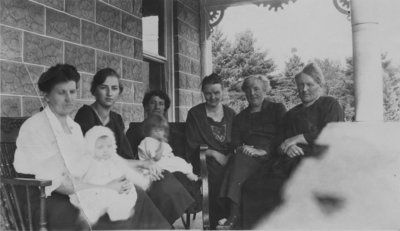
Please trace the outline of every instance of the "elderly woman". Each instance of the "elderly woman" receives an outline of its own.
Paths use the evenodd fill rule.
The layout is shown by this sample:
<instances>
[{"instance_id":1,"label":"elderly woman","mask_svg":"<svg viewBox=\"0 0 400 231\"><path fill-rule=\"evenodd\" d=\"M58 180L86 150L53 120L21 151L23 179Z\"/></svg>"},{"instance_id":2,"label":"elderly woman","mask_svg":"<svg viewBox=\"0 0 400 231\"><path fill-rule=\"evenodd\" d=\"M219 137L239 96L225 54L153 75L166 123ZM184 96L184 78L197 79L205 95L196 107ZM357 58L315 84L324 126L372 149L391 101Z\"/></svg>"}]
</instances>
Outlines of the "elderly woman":
<instances>
[{"instance_id":1,"label":"elderly woman","mask_svg":"<svg viewBox=\"0 0 400 231\"><path fill-rule=\"evenodd\" d=\"M79 109L75 117L75 121L81 125L83 133L94 126L100 125L109 127L114 133L117 141L117 153L121 156L128 160L131 165L149 169L153 180L152 187L146 192L161 212L168 222L172 225L194 201L190 195L178 180L170 173L163 171L157 164L152 161L144 161L136 160L124 131L124 124L121 115L110 110L117 100L122 92L122 86L120 82L120 77L112 68L105 68L97 72L93 78L91 86L91 91L96 100L92 105L85 105Z\"/></svg>"},{"instance_id":2,"label":"elderly woman","mask_svg":"<svg viewBox=\"0 0 400 231\"><path fill-rule=\"evenodd\" d=\"M220 197L228 200L230 205L230 211L228 219L221 220L220 223L221 228L226 228L230 229L235 228L240 219L241 194L242 186L248 178L254 174L273 154L276 148L278 139L278 131L281 120L286 110L283 104L270 102L266 98L266 94L269 89L269 82L264 76L256 75L247 77L243 82L242 89L245 93L249 106L238 114L235 118L233 123L232 140L232 145L235 150L235 153L226 174L221 188Z\"/></svg>"},{"instance_id":3,"label":"elderly woman","mask_svg":"<svg viewBox=\"0 0 400 231\"><path fill-rule=\"evenodd\" d=\"M299 73L295 77L298 92L302 103L289 110L284 116L282 125L280 129L280 145L278 149L280 154L274 157L270 162L270 168L262 169L250 179L248 180L243 189L243 216L244 228L249 229L264 215L272 211L281 201L281 190L284 183L293 172L298 164L304 156L312 156L314 146L314 142L325 125L330 122L344 121L344 113L342 108L338 101L331 97L326 96L322 96L324 82L324 78L322 72L316 64L310 63Z\"/></svg>"},{"instance_id":4,"label":"elderly woman","mask_svg":"<svg viewBox=\"0 0 400 231\"><path fill-rule=\"evenodd\" d=\"M77 94L77 86L80 76L75 67L67 64L56 64L40 76L38 83L39 90L43 92L47 106L40 112L31 117L22 125L16 142L17 148L15 153L14 166L18 173L34 175L34 177L53 181L52 185L46 188L46 200L47 228L51 230L57 229L64 230L95 229L163 229L171 227L144 192L137 187L138 196L133 216L127 220L115 222L111 222L108 217L104 215L92 228L79 214L79 209L73 206L70 202L68 195L72 194L77 190L93 187L106 187L118 191L131 189L132 185L127 184L126 180L115 180L104 186L87 185L71 177L71 173L77 162L85 158L85 143L80 126L68 116L74 108L74 104ZM33 204L34 218L39 216L39 203L35 200Z\"/></svg>"},{"instance_id":5,"label":"elderly woman","mask_svg":"<svg viewBox=\"0 0 400 231\"><path fill-rule=\"evenodd\" d=\"M209 191L210 213L210 221L211 229L215 229L218 220L225 216L224 206L219 203L217 199L225 170L225 166L231 153L229 145L231 140L232 122L235 114L233 110L221 103L223 90L221 78L215 74L211 74L203 79L202 84L202 91L206 102L193 107L188 113L186 124L187 152L188 158L194 167L194 171L198 174L200 170L199 148L201 144L208 144L208 150L206 151L207 159L207 166L209 173Z\"/></svg>"}]
</instances>

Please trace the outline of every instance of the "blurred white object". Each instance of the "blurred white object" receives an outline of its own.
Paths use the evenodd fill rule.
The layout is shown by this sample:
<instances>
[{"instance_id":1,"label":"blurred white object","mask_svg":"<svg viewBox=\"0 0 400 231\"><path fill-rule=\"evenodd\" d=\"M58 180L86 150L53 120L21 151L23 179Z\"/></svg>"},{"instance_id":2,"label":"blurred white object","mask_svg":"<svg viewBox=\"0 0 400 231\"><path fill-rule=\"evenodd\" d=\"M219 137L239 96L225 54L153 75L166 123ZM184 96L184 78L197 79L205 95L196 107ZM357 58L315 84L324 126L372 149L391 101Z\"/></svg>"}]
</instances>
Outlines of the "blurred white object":
<instances>
[{"instance_id":1,"label":"blurred white object","mask_svg":"<svg viewBox=\"0 0 400 231\"><path fill-rule=\"evenodd\" d=\"M317 144L330 146L321 158L310 158L304 159L290 180L286 184L284 195L285 203L261 223L257 228L265 230L275 229L400 229L400 123L366 122L357 123L332 123L325 128L318 139Z\"/></svg>"}]
</instances>

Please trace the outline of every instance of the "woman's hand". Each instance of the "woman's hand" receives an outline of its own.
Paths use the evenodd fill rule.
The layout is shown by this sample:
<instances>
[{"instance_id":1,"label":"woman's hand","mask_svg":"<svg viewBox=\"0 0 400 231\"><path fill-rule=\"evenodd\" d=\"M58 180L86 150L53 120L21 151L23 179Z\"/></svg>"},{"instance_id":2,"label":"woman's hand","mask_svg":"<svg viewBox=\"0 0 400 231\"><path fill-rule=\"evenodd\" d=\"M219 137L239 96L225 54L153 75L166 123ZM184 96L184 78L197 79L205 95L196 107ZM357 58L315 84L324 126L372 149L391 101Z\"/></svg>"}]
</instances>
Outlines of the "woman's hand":
<instances>
[{"instance_id":1,"label":"woman's hand","mask_svg":"<svg viewBox=\"0 0 400 231\"><path fill-rule=\"evenodd\" d=\"M152 160L144 160L143 163L142 167L143 167L149 171L151 181L157 181L162 179L163 178L162 169L158 166L156 162Z\"/></svg>"},{"instance_id":2,"label":"woman's hand","mask_svg":"<svg viewBox=\"0 0 400 231\"><path fill-rule=\"evenodd\" d=\"M244 155L253 156L262 156L267 155L267 152L264 150L255 148L252 146L247 145L243 145L240 149L242 153L246 154Z\"/></svg>"},{"instance_id":3,"label":"woman's hand","mask_svg":"<svg viewBox=\"0 0 400 231\"><path fill-rule=\"evenodd\" d=\"M207 149L206 152L206 156L209 156L214 158L220 165L225 166L228 161L229 157L215 150L209 149Z\"/></svg>"},{"instance_id":4,"label":"woman's hand","mask_svg":"<svg viewBox=\"0 0 400 231\"><path fill-rule=\"evenodd\" d=\"M298 135L294 136L286 139L280 146L280 149L285 153L287 153L290 146L291 147L292 145L296 145L300 143L307 144L309 144L308 143L304 137L303 133Z\"/></svg>"},{"instance_id":5,"label":"woman's hand","mask_svg":"<svg viewBox=\"0 0 400 231\"><path fill-rule=\"evenodd\" d=\"M285 154L291 158L293 158L297 156L302 156L304 155L304 151L300 147L295 144L293 144L293 145L289 147L285 153Z\"/></svg>"}]
</instances>

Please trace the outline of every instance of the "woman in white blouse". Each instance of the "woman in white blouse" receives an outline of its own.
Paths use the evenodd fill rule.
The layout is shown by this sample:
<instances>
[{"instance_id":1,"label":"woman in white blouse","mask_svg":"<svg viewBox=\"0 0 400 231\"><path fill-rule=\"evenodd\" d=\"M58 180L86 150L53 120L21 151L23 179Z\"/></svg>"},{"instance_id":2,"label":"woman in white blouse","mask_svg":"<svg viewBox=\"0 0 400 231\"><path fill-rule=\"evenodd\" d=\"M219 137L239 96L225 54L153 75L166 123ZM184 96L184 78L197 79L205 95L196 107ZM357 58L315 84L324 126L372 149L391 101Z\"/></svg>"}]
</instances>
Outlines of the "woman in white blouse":
<instances>
[{"instance_id":1,"label":"woman in white blouse","mask_svg":"<svg viewBox=\"0 0 400 231\"><path fill-rule=\"evenodd\" d=\"M144 192L137 188L138 198L135 207L135 214L126 221L110 222L108 217L102 217L96 225L89 227L88 223L80 218L78 209L71 204L68 196L77 190L94 186L74 180L69 173L75 171L76 163L85 158L85 145L80 126L69 117L74 108L74 102L77 96L77 87L80 77L75 67L67 64L57 64L49 69L40 76L38 83L39 90L43 92L47 105L44 109L27 120L21 127L17 141L17 149L15 154L14 167L18 173L34 175L38 179L52 180L52 185L46 188L46 210L48 225L47 229L68 229L73 230L94 228L105 229L167 229L171 227ZM128 191L132 185L126 180L115 180L104 186L120 192ZM33 203L34 217L39 215L38 203Z\"/></svg>"}]
</instances>

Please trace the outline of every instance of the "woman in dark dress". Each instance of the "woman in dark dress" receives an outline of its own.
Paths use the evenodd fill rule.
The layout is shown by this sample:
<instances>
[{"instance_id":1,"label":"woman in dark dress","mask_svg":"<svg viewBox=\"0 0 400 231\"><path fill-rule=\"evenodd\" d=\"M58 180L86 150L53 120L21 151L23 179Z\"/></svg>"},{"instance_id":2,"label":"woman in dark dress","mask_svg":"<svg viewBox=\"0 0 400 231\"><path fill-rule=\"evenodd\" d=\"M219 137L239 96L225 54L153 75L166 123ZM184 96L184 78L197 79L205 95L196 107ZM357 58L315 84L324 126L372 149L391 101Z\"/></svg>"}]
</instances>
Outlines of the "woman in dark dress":
<instances>
[{"instance_id":1,"label":"woman in dark dress","mask_svg":"<svg viewBox=\"0 0 400 231\"><path fill-rule=\"evenodd\" d=\"M85 158L85 141L80 126L71 119L69 115L73 109L77 93L77 87L80 77L75 67L67 64L57 64L41 75L38 82L38 87L44 94L47 105L44 109L27 120L22 126L17 139L17 147L14 162L15 169L21 174L29 174L39 179L52 180L52 185L46 188L46 209L47 229L52 230L80 230L103 229L166 229L171 227L153 203L143 191L137 188L137 201L134 208L134 215L126 220L115 222L111 222L107 215L102 216L98 222L91 228L87 221L80 215L80 210L70 203L69 195L73 194L77 190L95 186L85 184L72 177L69 168L82 158ZM116 180L104 186L118 191L132 187L126 184L125 180ZM32 201L33 221L39 221L39 200ZM38 199L38 190L30 194ZM39 224L33 224L36 230Z\"/></svg>"},{"instance_id":2,"label":"woman in dark dress","mask_svg":"<svg viewBox=\"0 0 400 231\"><path fill-rule=\"evenodd\" d=\"M135 159L128 140L124 132L124 124L120 115L110 110L123 90L119 80L119 76L112 68L105 68L97 72L93 79L91 87L91 93L95 96L96 100L92 105L85 105L79 109L75 117L75 121L80 125L84 134L94 126L100 125L109 127L115 134L117 145L117 153L122 157L128 160L133 167L139 167L149 169L153 182L147 193L159 210L171 225L175 222L194 201L190 195L178 180L169 172L164 172L152 161L141 161Z\"/></svg>"},{"instance_id":3,"label":"woman in dark dress","mask_svg":"<svg viewBox=\"0 0 400 231\"><path fill-rule=\"evenodd\" d=\"M273 210L282 201L281 194L283 185L293 172L303 157L313 155L315 150L314 142L325 125L330 122L344 121L344 113L342 108L338 101L331 97L327 96L321 96L324 83L324 78L322 72L316 64L311 63L305 66L303 70L295 76L295 79L300 98L302 103L294 107L285 114L280 131L280 137L281 143L278 149L278 155L273 157L269 162L269 167L263 168L246 183L243 189L243 216L244 228L249 229L258 222L260 218Z\"/></svg>"},{"instance_id":4,"label":"woman in dark dress","mask_svg":"<svg viewBox=\"0 0 400 231\"><path fill-rule=\"evenodd\" d=\"M258 75L248 77L243 81L242 89L245 93L249 106L238 114L235 118L233 123L232 140L232 146L236 150L229 164L228 169L221 187L220 197L228 200L230 207L229 217L224 221L220 221L220 228L227 229L239 228L236 226L240 221L240 216L241 196L242 186L248 178L252 176L273 154L278 144L278 129L282 118L286 110L283 104L270 102L265 98L266 94L269 89L269 82L265 77Z\"/></svg>"},{"instance_id":5,"label":"woman in dark dress","mask_svg":"<svg viewBox=\"0 0 400 231\"><path fill-rule=\"evenodd\" d=\"M202 89L206 102L198 105L190 109L187 116L186 125L187 153L188 157L194 168L194 173L199 174L200 170L199 148L202 143L208 145L208 150L206 151L207 159L207 165L209 176L209 187L210 221L211 229L215 229L218 220L225 216L226 212L223 205L217 201L220 188L225 170L225 166L231 153L232 153L229 144L231 140L232 122L235 114L232 109L222 104L222 82L219 76L215 74L211 74L203 79L202 84Z\"/></svg>"}]
</instances>

